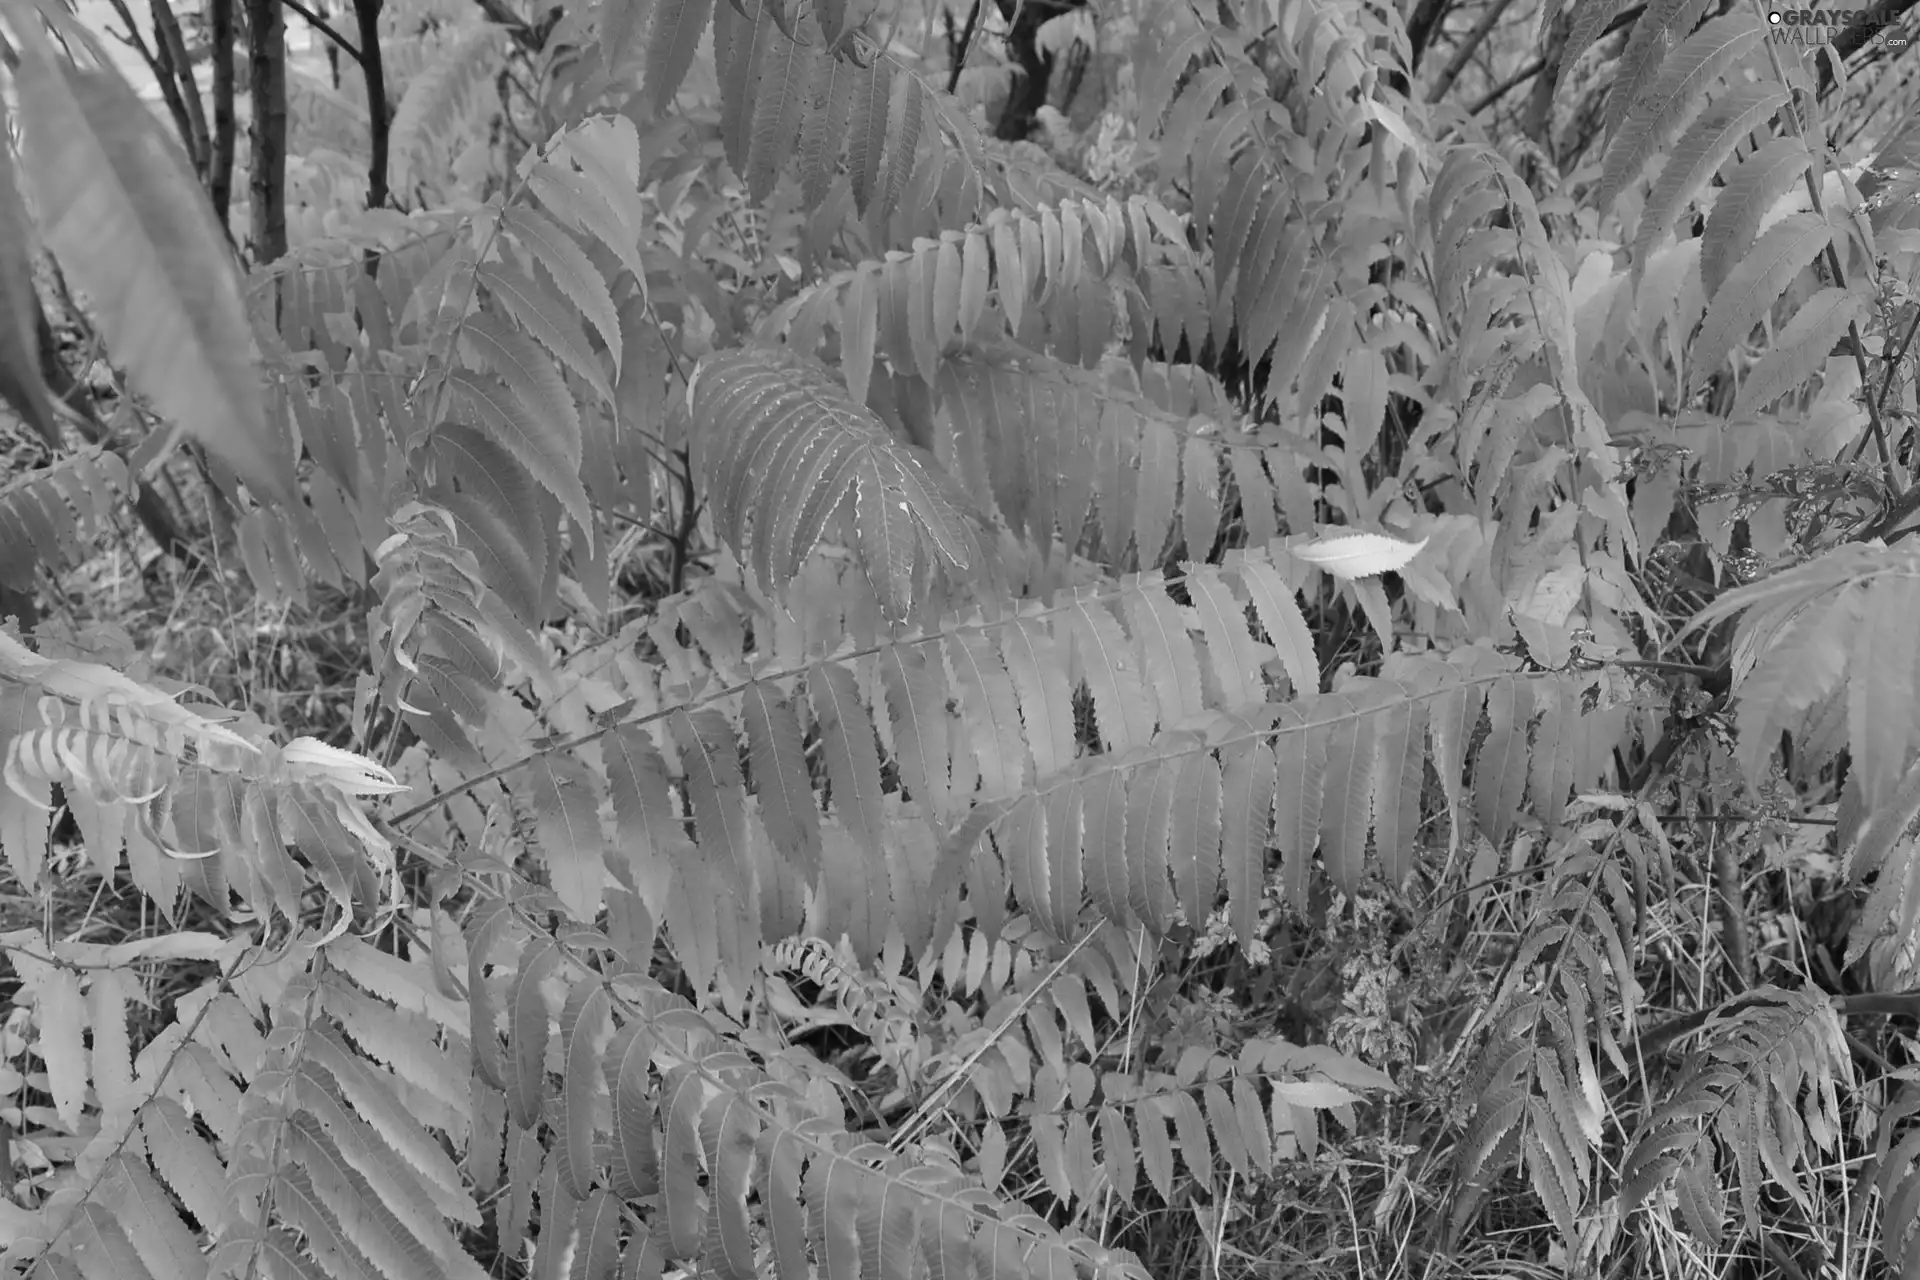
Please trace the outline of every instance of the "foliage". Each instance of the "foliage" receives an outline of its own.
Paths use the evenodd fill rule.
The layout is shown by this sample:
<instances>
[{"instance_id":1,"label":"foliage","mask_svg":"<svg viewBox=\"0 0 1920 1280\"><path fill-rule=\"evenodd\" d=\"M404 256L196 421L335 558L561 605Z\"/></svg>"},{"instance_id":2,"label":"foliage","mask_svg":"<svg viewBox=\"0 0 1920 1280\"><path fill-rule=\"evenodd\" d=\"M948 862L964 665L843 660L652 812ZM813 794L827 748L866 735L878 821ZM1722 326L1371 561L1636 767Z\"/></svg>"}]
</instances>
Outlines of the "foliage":
<instances>
[{"instance_id":1,"label":"foliage","mask_svg":"<svg viewBox=\"0 0 1920 1280\"><path fill-rule=\"evenodd\" d=\"M1533 71L1597 129L1591 165L1489 131L1445 95L1415 93L1418 12L1348 0L1097 7L1039 28L1050 59L1136 47L1085 180L1036 147L991 143L957 96L963 62L913 54L890 6L691 0L370 7L353 61L393 70L392 107L295 75L293 139L310 211L286 256L239 271L194 167L64 8L3 0L23 146L0 176L0 258L17 284L41 247L128 380L115 421L151 428L128 460L97 442L0 485L0 587L80 566L184 432L258 611L351 620L351 703L327 729L198 686L96 628L0 633L0 848L25 894L128 877L142 917L118 942L46 916L0 933L17 982L5 1258L31 1277L840 1276L1177 1274L1160 1222L1192 1218L1215 1275L1303 1180L1367 1168L1367 1142L1401 1163L1368 1208L1406 1256L1363 1259L1357 1217L1336 1266L1475 1269L1477 1225L1497 1213L1570 1271L1662 1256L1684 1232L1707 1257L1787 1259L1778 1230L1819 1227L1870 1186L1884 1264L1911 1271L1920 1156L1911 1040L1866 1024L1915 1012L1920 564L1912 547L1917 126L1877 130L1841 164L1821 96L1757 12L1650 3L1608 41L1609 3L1541 14L1557 52ZM1771 942L1749 882L1813 869L1859 903L1821 970L1798 911ZM0 316L0 393L38 433L57 437L31 314ZM1280 999L1281 984L1337 968L1335 997ZM1575 63L1596 48L1613 91L1595 100ZM1404 995L1452 967L1461 997Z\"/></svg>"}]
</instances>

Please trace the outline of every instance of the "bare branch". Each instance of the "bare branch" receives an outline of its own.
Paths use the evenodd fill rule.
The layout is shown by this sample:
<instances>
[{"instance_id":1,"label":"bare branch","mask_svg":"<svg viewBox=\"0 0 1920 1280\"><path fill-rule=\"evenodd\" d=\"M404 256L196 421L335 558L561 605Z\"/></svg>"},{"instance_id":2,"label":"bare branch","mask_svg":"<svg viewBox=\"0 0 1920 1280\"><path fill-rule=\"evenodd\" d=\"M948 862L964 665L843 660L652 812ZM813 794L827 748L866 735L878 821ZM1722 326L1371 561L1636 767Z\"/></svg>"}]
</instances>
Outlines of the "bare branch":
<instances>
[{"instance_id":1,"label":"bare branch","mask_svg":"<svg viewBox=\"0 0 1920 1280\"><path fill-rule=\"evenodd\" d=\"M1438 102L1447 92L1511 4L1513 0L1490 0L1479 20L1461 43L1428 92L1427 97L1428 102Z\"/></svg>"}]
</instances>

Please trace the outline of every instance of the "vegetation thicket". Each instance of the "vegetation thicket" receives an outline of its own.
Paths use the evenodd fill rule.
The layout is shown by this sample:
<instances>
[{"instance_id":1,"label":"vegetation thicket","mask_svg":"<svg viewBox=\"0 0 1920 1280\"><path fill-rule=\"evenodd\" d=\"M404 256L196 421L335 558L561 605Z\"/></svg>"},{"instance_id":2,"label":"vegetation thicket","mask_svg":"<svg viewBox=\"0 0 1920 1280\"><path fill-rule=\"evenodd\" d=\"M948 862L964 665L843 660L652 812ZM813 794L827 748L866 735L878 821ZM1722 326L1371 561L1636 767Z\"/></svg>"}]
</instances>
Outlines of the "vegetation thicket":
<instances>
[{"instance_id":1,"label":"vegetation thicket","mask_svg":"<svg viewBox=\"0 0 1920 1280\"><path fill-rule=\"evenodd\" d=\"M967 13L878 0L164 0L85 25L59 0L0 0L7 133L0 148L0 609L21 621L0 634L0 940L13 1006L0 1040L0 1256L31 1280L540 1280L1593 1275L1863 1277L1920 1271L1920 454L1920 76L1906 0L1880 0L1812 45L1754 5L1703 0L975 0ZM289 58L288 30L316 32L326 56Z\"/></svg>"}]
</instances>

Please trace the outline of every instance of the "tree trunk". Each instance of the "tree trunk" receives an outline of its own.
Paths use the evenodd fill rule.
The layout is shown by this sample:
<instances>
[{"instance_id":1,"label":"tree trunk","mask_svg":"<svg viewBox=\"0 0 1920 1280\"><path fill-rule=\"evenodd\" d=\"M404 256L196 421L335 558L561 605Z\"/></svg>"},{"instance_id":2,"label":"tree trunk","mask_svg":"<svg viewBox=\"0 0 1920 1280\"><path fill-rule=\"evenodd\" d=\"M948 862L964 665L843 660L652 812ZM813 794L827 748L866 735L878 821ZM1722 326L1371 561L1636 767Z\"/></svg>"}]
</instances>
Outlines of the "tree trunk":
<instances>
[{"instance_id":1,"label":"tree trunk","mask_svg":"<svg viewBox=\"0 0 1920 1280\"><path fill-rule=\"evenodd\" d=\"M379 18L384 0L354 0L360 58L368 104L371 157L366 205L370 209L383 207L389 203L389 143L391 119L385 83L379 28Z\"/></svg>"},{"instance_id":2,"label":"tree trunk","mask_svg":"<svg viewBox=\"0 0 1920 1280\"><path fill-rule=\"evenodd\" d=\"M236 45L234 0L209 0L208 18L212 65L212 113L209 160L206 181L209 198L222 225L226 226L230 209L236 135L234 58Z\"/></svg>"},{"instance_id":3,"label":"tree trunk","mask_svg":"<svg viewBox=\"0 0 1920 1280\"><path fill-rule=\"evenodd\" d=\"M1020 141L1029 138L1039 110L1047 101L1054 58L1037 47L1037 31L1048 20L1084 5L1087 0L997 0L999 11L1012 22L1006 46L1017 67L1006 102L995 125L995 137L1009 141Z\"/></svg>"},{"instance_id":4,"label":"tree trunk","mask_svg":"<svg viewBox=\"0 0 1920 1280\"><path fill-rule=\"evenodd\" d=\"M285 33L284 15L278 0L245 0L250 40L249 86L253 117L250 126L250 252L255 265L272 261L284 255L287 249L285 198L286 136Z\"/></svg>"}]
</instances>

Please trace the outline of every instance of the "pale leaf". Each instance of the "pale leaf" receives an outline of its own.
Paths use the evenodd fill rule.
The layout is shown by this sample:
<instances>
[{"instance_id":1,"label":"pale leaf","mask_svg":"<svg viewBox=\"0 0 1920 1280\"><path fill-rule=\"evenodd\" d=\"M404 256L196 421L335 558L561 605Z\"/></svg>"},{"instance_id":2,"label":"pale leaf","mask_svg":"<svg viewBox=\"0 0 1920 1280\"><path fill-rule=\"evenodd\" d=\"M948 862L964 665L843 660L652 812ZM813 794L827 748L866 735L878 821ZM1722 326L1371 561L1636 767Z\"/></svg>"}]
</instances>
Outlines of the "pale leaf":
<instances>
[{"instance_id":1,"label":"pale leaf","mask_svg":"<svg viewBox=\"0 0 1920 1280\"><path fill-rule=\"evenodd\" d=\"M1378 534L1361 533L1323 539L1310 543L1291 546L1287 549L1293 557L1323 569L1341 580L1359 579L1398 570L1407 564L1426 546L1427 538L1413 544Z\"/></svg>"},{"instance_id":2,"label":"pale leaf","mask_svg":"<svg viewBox=\"0 0 1920 1280\"><path fill-rule=\"evenodd\" d=\"M25 169L48 241L71 280L85 295L114 360L160 412L197 438L264 500L291 503L290 457L266 414L233 256L178 148L116 72L75 69L59 58L29 5L10 6L10 27L21 47L18 86L26 137Z\"/></svg>"}]
</instances>

